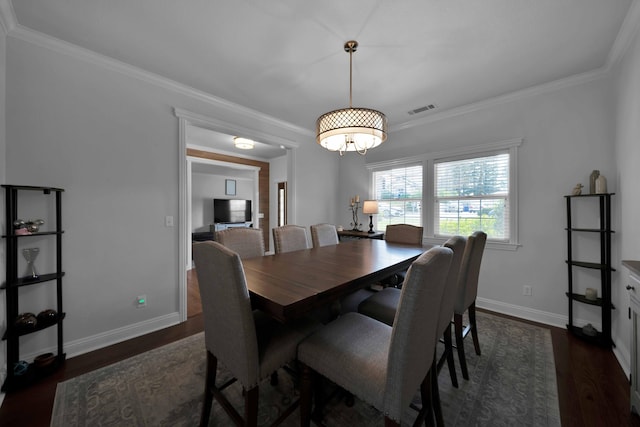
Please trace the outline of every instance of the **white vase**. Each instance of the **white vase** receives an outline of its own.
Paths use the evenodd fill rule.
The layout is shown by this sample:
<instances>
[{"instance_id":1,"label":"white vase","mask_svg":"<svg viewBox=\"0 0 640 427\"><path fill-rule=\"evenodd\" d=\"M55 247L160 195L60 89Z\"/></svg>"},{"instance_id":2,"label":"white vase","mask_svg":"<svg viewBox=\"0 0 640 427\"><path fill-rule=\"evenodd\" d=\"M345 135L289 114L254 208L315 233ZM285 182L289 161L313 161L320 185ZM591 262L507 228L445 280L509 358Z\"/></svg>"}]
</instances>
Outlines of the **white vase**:
<instances>
[{"instance_id":1,"label":"white vase","mask_svg":"<svg viewBox=\"0 0 640 427\"><path fill-rule=\"evenodd\" d=\"M606 179L603 175L599 175L597 179L596 178L595 193L598 194L606 194L607 192L607 184Z\"/></svg>"}]
</instances>

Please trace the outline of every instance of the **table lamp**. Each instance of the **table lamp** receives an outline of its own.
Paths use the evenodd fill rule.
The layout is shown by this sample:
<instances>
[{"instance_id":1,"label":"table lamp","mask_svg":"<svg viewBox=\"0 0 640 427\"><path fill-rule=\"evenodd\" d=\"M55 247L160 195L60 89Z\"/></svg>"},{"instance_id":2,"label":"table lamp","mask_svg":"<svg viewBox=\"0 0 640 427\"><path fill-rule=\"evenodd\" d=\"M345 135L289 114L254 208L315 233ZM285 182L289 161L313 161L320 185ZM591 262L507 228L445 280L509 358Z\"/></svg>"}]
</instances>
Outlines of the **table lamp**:
<instances>
[{"instance_id":1,"label":"table lamp","mask_svg":"<svg viewBox=\"0 0 640 427\"><path fill-rule=\"evenodd\" d=\"M374 233L373 227L373 223L372 218L373 214L378 214L378 202L375 200L365 200L363 205L363 209L362 210L363 214L368 214L370 218L369 226L369 230L368 233Z\"/></svg>"}]
</instances>

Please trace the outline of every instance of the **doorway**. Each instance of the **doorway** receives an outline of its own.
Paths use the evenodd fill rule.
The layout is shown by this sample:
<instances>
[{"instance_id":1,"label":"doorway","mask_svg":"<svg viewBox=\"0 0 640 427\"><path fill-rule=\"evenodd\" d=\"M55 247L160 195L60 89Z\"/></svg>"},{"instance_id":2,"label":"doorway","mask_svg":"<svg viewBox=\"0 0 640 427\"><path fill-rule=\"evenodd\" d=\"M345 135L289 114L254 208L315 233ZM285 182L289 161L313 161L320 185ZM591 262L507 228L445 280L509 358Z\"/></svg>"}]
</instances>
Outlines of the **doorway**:
<instances>
[{"instance_id":1,"label":"doorway","mask_svg":"<svg viewBox=\"0 0 640 427\"><path fill-rule=\"evenodd\" d=\"M299 146L296 142L260 131L224 122L194 113L175 108L174 112L178 120L179 178L179 225L178 240L179 250L178 281L178 296L179 312L181 321L186 321L188 315L187 304L188 300L187 271L190 263L191 231L189 227L188 172L188 156L200 157L232 163L254 165L255 162L261 163L259 175L259 195L269 195L269 162L255 160L243 157L238 157L220 152L187 148L187 130L189 126L209 130L229 135L242 135L285 150L288 182L288 196L287 205L290 212L295 206L295 200L292 196L293 192L294 182L291 178L295 173L294 167L295 151ZM258 223L267 233L265 244L269 241L268 232L275 224L275 215L270 219L268 197L260 197L258 204Z\"/></svg>"}]
</instances>

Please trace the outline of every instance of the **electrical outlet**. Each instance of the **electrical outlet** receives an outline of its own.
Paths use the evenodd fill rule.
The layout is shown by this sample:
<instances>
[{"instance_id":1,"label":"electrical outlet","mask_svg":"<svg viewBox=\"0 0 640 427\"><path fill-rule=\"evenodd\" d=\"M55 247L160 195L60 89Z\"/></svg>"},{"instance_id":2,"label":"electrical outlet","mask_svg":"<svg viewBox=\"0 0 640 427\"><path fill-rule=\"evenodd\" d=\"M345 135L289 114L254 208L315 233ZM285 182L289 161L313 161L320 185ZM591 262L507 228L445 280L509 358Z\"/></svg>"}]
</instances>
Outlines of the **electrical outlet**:
<instances>
[{"instance_id":1,"label":"electrical outlet","mask_svg":"<svg viewBox=\"0 0 640 427\"><path fill-rule=\"evenodd\" d=\"M532 286L525 285L524 287L523 285L523 291L522 291L524 296L532 296Z\"/></svg>"},{"instance_id":2,"label":"electrical outlet","mask_svg":"<svg viewBox=\"0 0 640 427\"><path fill-rule=\"evenodd\" d=\"M147 300L146 295L141 295L136 298L136 307L138 308L142 308L146 307L147 303Z\"/></svg>"}]
</instances>

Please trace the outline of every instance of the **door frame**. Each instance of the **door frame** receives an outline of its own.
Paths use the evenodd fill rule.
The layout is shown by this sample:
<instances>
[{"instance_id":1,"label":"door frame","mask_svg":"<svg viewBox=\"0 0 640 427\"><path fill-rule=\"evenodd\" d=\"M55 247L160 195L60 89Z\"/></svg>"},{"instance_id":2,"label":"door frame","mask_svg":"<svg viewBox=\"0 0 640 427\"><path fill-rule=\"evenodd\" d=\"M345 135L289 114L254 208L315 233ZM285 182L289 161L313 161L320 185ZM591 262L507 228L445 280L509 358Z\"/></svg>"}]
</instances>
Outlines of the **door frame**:
<instances>
[{"instance_id":1,"label":"door frame","mask_svg":"<svg viewBox=\"0 0 640 427\"><path fill-rule=\"evenodd\" d=\"M294 195L295 179L294 181L295 152L299 145L294 141L247 127L219 120L178 108L174 108L174 114L178 119L178 156L179 162L178 173L179 177L178 240L178 302L179 317L181 322L187 321L187 262L189 258L191 238L189 214L190 210L189 190L188 185L190 181L190 167L187 152L187 126L190 125L232 135L241 135L258 140L264 143L284 147L287 152L287 180L289 185L290 209L291 217L295 218L295 199Z\"/></svg>"}]
</instances>

